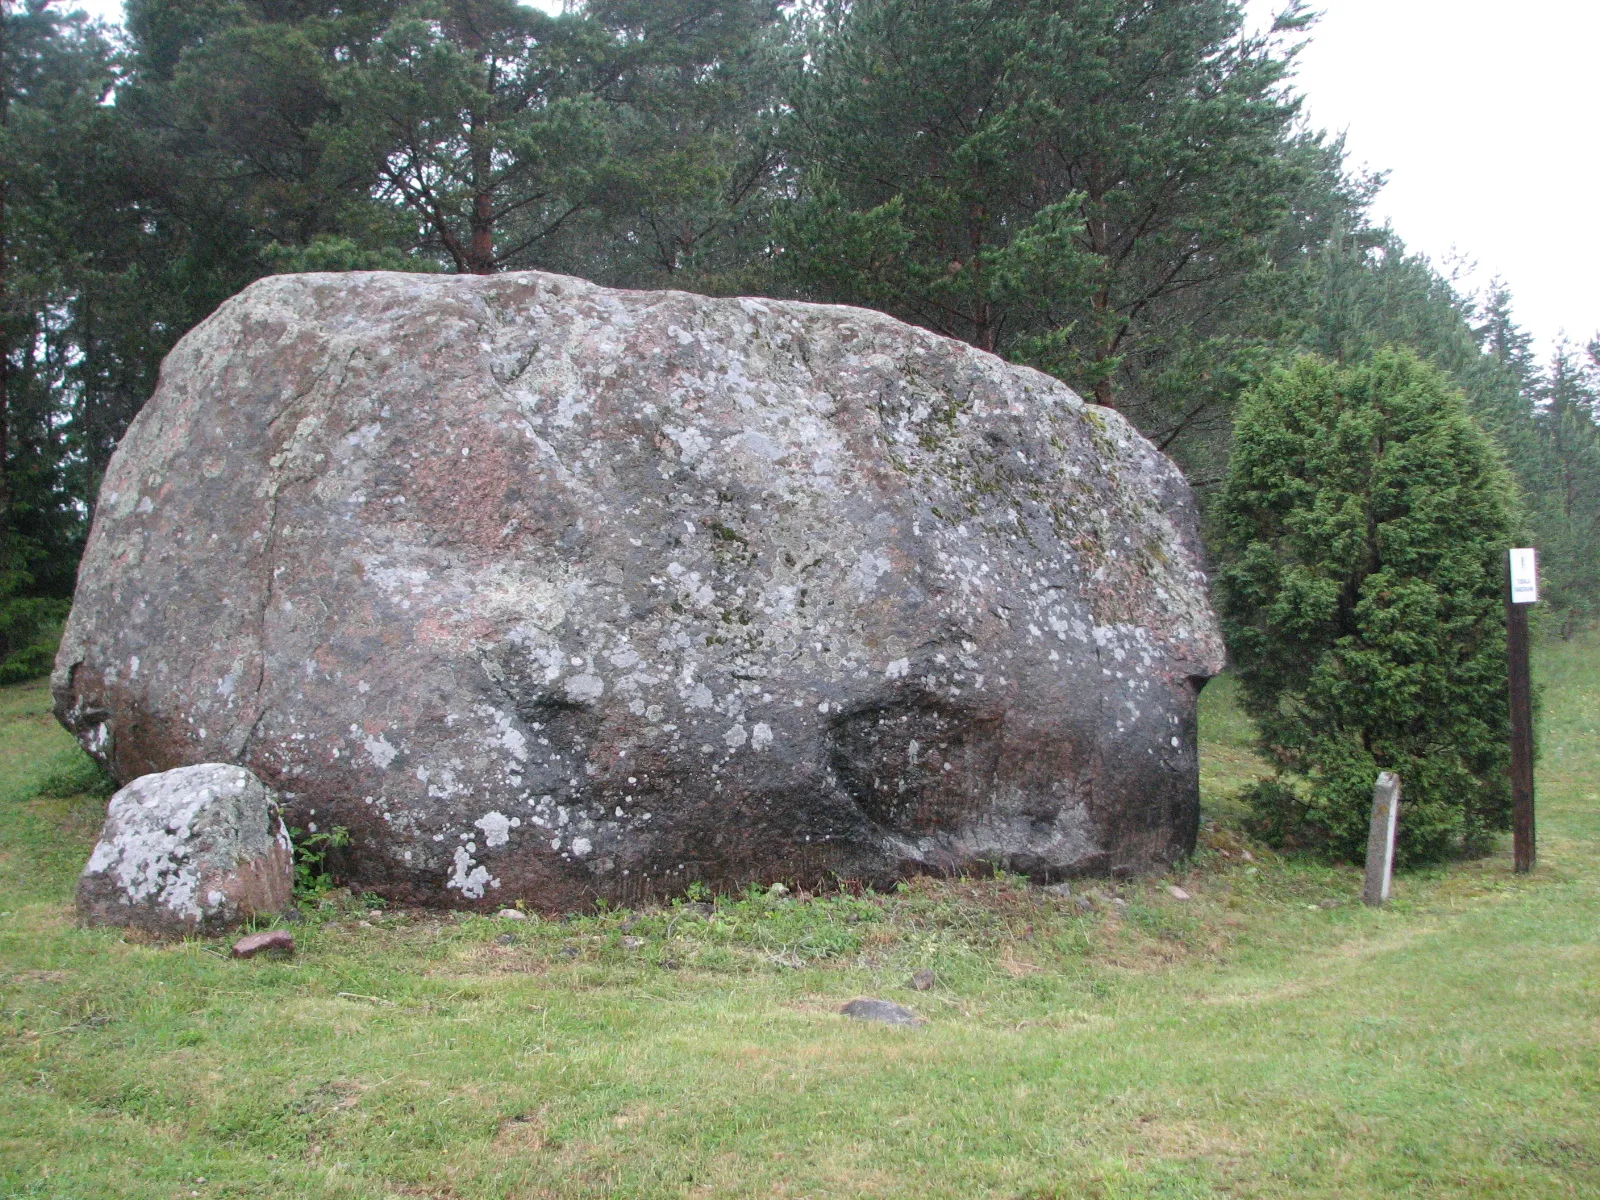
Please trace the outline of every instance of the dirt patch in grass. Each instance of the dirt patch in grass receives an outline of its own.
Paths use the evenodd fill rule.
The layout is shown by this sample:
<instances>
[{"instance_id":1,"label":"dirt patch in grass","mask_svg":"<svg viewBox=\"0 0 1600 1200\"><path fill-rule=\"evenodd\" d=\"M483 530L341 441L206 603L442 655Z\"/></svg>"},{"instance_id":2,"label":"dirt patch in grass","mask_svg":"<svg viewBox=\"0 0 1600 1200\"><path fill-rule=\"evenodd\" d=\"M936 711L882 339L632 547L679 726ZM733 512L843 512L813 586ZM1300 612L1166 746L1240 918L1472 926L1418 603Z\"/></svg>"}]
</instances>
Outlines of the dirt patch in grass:
<instances>
[{"instance_id":1,"label":"dirt patch in grass","mask_svg":"<svg viewBox=\"0 0 1600 1200\"><path fill-rule=\"evenodd\" d=\"M546 1117L547 1109L538 1112L518 1115L501 1122L494 1138L494 1148L501 1153L524 1154L535 1154L543 1152L550 1145Z\"/></svg>"}]
</instances>

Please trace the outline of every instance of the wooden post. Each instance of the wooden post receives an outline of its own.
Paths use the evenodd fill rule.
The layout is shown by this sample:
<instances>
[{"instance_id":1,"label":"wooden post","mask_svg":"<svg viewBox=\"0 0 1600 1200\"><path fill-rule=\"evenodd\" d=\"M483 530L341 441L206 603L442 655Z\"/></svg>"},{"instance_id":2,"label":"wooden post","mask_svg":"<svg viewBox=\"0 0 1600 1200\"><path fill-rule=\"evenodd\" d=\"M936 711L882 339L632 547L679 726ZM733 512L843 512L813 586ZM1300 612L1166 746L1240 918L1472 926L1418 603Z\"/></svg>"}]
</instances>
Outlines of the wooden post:
<instances>
[{"instance_id":1,"label":"wooden post","mask_svg":"<svg viewBox=\"0 0 1600 1200\"><path fill-rule=\"evenodd\" d=\"M1399 777L1386 770L1380 774L1374 789L1365 878L1362 900L1368 906L1382 906L1390 899L1392 875L1401 787Z\"/></svg>"},{"instance_id":2,"label":"wooden post","mask_svg":"<svg viewBox=\"0 0 1600 1200\"><path fill-rule=\"evenodd\" d=\"M1512 549L1510 553L1506 593L1508 670L1511 737L1511 776L1513 807L1514 873L1531 873L1536 861L1532 708L1530 654L1527 609L1538 600L1536 561L1532 549Z\"/></svg>"}]
</instances>

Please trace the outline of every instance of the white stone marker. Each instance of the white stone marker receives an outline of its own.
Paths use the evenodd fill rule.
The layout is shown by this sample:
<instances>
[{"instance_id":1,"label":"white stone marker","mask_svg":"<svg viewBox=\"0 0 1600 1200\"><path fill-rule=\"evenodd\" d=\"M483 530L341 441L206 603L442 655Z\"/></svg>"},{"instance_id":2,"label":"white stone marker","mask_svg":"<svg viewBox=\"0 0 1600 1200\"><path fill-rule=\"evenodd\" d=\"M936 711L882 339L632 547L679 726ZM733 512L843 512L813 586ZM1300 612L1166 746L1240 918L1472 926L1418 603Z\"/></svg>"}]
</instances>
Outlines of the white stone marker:
<instances>
[{"instance_id":1,"label":"white stone marker","mask_svg":"<svg viewBox=\"0 0 1600 1200\"><path fill-rule=\"evenodd\" d=\"M1364 903L1370 906L1382 906L1390 899L1395 844L1401 787L1399 777L1386 770L1379 775L1374 791L1364 887L1362 897Z\"/></svg>"}]
</instances>

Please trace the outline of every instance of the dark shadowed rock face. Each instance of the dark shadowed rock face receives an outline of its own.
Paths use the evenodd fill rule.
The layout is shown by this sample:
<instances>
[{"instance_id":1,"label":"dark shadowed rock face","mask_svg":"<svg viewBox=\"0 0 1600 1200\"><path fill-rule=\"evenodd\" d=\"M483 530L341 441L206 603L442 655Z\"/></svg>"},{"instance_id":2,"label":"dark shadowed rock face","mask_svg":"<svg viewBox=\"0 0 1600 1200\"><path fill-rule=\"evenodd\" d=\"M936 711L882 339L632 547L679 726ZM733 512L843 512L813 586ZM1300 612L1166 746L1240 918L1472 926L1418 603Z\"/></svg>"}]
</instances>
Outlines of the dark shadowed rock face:
<instances>
[{"instance_id":1,"label":"dark shadowed rock face","mask_svg":"<svg viewBox=\"0 0 1600 1200\"><path fill-rule=\"evenodd\" d=\"M1039 878L1148 868L1190 849L1197 823L1196 688L1223 660L1198 561L1191 494L1176 469L1113 412L1092 407L1051 378L865 310L610 290L564 277L348 274L274 277L255 284L182 340L108 470L54 682L58 716L119 779L216 758L244 764L281 792L293 823L352 830L346 865L354 881L400 899L497 909L519 898L548 911L711 884L838 875L870 881L991 861Z\"/></svg>"}]
</instances>

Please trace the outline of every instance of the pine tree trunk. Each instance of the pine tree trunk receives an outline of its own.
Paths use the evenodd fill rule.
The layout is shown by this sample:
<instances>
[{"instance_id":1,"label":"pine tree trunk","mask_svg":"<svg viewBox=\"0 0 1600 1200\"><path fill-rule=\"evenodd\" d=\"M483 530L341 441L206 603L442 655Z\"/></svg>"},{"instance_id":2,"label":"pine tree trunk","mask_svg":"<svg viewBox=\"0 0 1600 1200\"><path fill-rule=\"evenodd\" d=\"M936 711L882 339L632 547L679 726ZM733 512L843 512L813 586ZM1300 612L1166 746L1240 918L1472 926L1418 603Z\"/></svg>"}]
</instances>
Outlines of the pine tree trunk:
<instances>
[{"instance_id":1,"label":"pine tree trunk","mask_svg":"<svg viewBox=\"0 0 1600 1200\"><path fill-rule=\"evenodd\" d=\"M471 272L477 274L492 274L495 267L494 258L492 196L486 193L475 195L471 227L470 264Z\"/></svg>"}]
</instances>

